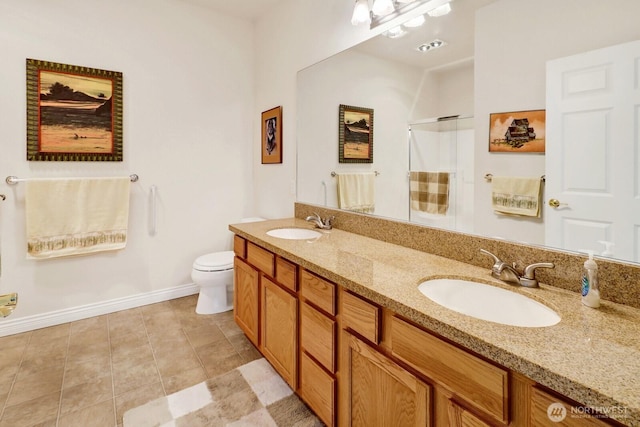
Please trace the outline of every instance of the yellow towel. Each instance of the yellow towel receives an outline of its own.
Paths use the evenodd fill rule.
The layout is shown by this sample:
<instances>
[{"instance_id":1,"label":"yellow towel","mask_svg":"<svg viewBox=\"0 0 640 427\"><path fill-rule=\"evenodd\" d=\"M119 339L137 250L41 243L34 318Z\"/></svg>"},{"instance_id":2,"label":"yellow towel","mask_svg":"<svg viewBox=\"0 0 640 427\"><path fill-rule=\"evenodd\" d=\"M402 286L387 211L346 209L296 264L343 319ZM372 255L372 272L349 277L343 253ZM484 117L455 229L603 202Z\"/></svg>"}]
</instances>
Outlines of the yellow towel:
<instances>
[{"instance_id":1,"label":"yellow towel","mask_svg":"<svg viewBox=\"0 0 640 427\"><path fill-rule=\"evenodd\" d=\"M338 196L339 208L356 212L367 213L373 213L375 206L375 173L359 173L337 174L338 184Z\"/></svg>"},{"instance_id":2,"label":"yellow towel","mask_svg":"<svg viewBox=\"0 0 640 427\"><path fill-rule=\"evenodd\" d=\"M410 192L411 208L420 211L440 215L446 215L449 204L449 173L445 172L422 172L410 171Z\"/></svg>"},{"instance_id":3,"label":"yellow towel","mask_svg":"<svg viewBox=\"0 0 640 427\"><path fill-rule=\"evenodd\" d=\"M130 177L114 178L64 179L37 179L27 181L25 198L27 242L27 258L36 258L40 259L84 254L125 248L126 243L128 222Z\"/></svg>"},{"instance_id":4,"label":"yellow towel","mask_svg":"<svg viewBox=\"0 0 640 427\"><path fill-rule=\"evenodd\" d=\"M540 217L540 211L541 179L538 177L516 177L492 176L492 205L495 212L500 214L536 217Z\"/></svg>"}]
</instances>

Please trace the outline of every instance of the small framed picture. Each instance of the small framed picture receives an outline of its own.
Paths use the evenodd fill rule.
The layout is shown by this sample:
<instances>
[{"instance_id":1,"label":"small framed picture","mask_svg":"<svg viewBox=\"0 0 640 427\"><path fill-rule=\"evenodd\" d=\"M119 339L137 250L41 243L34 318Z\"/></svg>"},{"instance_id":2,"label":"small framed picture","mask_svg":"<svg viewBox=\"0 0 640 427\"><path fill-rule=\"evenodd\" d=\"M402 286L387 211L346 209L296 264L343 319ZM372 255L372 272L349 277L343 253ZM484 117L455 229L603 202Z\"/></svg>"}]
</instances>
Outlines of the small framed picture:
<instances>
[{"instance_id":1,"label":"small framed picture","mask_svg":"<svg viewBox=\"0 0 640 427\"><path fill-rule=\"evenodd\" d=\"M373 163L373 109L367 108L344 105L340 105L339 110L339 163Z\"/></svg>"},{"instance_id":2,"label":"small framed picture","mask_svg":"<svg viewBox=\"0 0 640 427\"><path fill-rule=\"evenodd\" d=\"M70 65L32 59L26 60L27 105L27 161L123 161L123 88L121 72L96 69L83 66Z\"/></svg>"},{"instance_id":3,"label":"small framed picture","mask_svg":"<svg viewBox=\"0 0 640 427\"><path fill-rule=\"evenodd\" d=\"M545 132L546 110L529 110L526 111L495 113L490 114L490 119L489 152L526 153L545 153Z\"/></svg>"},{"instance_id":4,"label":"small framed picture","mask_svg":"<svg viewBox=\"0 0 640 427\"><path fill-rule=\"evenodd\" d=\"M261 151L262 164L273 164L282 163L282 107L278 106L262 113Z\"/></svg>"}]
</instances>

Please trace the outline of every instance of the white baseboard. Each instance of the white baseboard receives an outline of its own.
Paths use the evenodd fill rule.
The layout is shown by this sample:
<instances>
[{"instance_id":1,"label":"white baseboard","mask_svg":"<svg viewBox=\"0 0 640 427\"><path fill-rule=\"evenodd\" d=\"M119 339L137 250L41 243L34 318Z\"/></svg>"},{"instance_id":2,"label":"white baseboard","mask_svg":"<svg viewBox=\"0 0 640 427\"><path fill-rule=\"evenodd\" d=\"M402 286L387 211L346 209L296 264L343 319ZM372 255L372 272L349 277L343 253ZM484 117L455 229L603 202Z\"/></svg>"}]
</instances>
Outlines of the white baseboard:
<instances>
[{"instance_id":1,"label":"white baseboard","mask_svg":"<svg viewBox=\"0 0 640 427\"><path fill-rule=\"evenodd\" d=\"M0 337L57 325L92 317L160 302L195 294L199 292L198 286L194 284L189 284L150 292L88 305L75 307L12 320L0 320Z\"/></svg>"}]
</instances>

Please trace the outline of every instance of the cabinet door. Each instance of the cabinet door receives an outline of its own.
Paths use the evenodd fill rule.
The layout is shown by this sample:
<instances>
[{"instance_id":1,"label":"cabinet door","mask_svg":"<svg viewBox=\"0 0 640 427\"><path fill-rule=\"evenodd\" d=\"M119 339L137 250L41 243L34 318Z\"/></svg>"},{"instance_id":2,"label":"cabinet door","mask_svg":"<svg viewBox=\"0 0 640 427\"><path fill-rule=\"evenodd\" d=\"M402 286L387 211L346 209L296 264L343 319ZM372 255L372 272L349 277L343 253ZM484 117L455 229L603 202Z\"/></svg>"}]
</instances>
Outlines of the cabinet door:
<instances>
[{"instance_id":1,"label":"cabinet door","mask_svg":"<svg viewBox=\"0 0 640 427\"><path fill-rule=\"evenodd\" d=\"M584 414L571 414L571 408L573 405L557 397L547 393L533 386L531 394L531 426L536 427L549 425L571 427L602 427L610 425L603 420Z\"/></svg>"},{"instance_id":2,"label":"cabinet door","mask_svg":"<svg viewBox=\"0 0 640 427\"><path fill-rule=\"evenodd\" d=\"M464 408L458 405L454 401L449 401L448 412L448 425L452 427L490 427L490 425L479 418Z\"/></svg>"},{"instance_id":3,"label":"cabinet door","mask_svg":"<svg viewBox=\"0 0 640 427\"><path fill-rule=\"evenodd\" d=\"M252 343L257 347L259 346L259 272L249 265L237 257L234 260L234 320L247 336Z\"/></svg>"},{"instance_id":4,"label":"cabinet door","mask_svg":"<svg viewBox=\"0 0 640 427\"><path fill-rule=\"evenodd\" d=\"M374 426L389 427L427 426L431 425L431 390L429 386L362 341L343 331L345 335L343 342L347 345L342 367L345 376L341 378L348 390L346 394L349 402L343 402L342 409L346 411L346 424L354 427L358 426L367 427Z\"/></svg>"},{"instance_id":5,"label":"cabinet door","mask_svg":"<svg viewBox=\"0 0 640 427\"><path fill-rule=\"evenodd\" d=\"M297 298L264 276L260 279L262 283L262 347L263 353L288 384L295 390L297 385L297 356L298 352L297 313Z\"/></svg>"}]
</instances>

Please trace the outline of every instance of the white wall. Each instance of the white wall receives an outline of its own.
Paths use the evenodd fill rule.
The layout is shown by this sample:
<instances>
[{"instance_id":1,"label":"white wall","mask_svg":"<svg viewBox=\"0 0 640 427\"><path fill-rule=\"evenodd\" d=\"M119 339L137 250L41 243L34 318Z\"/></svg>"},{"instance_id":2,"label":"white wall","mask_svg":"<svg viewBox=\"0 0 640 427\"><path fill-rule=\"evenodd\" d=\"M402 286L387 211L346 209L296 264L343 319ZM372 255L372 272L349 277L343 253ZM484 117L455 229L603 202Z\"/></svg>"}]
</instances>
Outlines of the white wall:
<instances>
[{"instance_id":1,"label":"white wall","mask_svg":"<svg viewBox=\"0 0 640 427\"><path fill-rule=\"evenodd\" d=\"M381 173L375 180L376 199L374 213L381 216L408 219L408 118L413 106L422 76L421 69L384 60L355 50L338 54L298 73L298 91L297 117L303 124L297 128L298 167L300 172L297 177L299 199L309 203L324 205L324 182L326 186L327 206L338 208L337 191L337 180L329 174L333 171L340 173L374 171ZM374 109L373 132L373 163L365 164L339 163L338 130L338 109L340 104Z\"/></svg>"},{"instance_id":2,"label":"white wall","mask_svg":"<svg viewBox=\"0 0 640 427\"><path fill-rule=\"evenodd\" d=\"M545 155L527 154L488 153L489 113L545 109L545 63L549 60L640 38L640 26L637 18L640 14L640 3L636 0L540 0L533 2L526 0L500 0L478 11L475 23L475 94L476 164L475 231L481 234L512 239L515 231L519 241L544 244L544 219L522 219L495 215L491 210L490 184L482 185L485 173L497 175L540 176L545 172ZM552 195L546 195L545 201Z\"/></svg>"},{"instance_id":3,"label":"white wall","mask_svg":"<svg viewBox=\"0 0 640 427\"><path fill-rule=\"evenodd\" d=\"M384 31L388 26L382 26L371 32L366 25L354 27L350 22L354 2L341 0L289 0L273 8L256 23L255 33L256 55L256 105L253 117L259 118L261 112L278 105L283 106L283 131L284 157L282 165L261 165L259 148L260 134L259 127L254 126L253 147L253 177L254 199L258 214L267 218L292 216L295 201L297 104L296 99L296 77L298 71Z\"/></svg>"},{"instance_id":4,"label":"white wall","mask_svg":"<svg viewBox=\"0 0 640 427\"><path fill-rule=\"evenodd\" d=\"M7 200L0 203L0 252L2 259L1 292L18 291L19 305L13 315L3 322L12 322L58 310L69 310L192 283L189 276L194 258L206 252L230 248L230 233L226 226L245 215L253 215L251 192L251 151L254 81L253 24L173 0L113 0L106 2L78 0L22 0L0 2L0 159L0 193L7 194ZM26 162L25 58L32 58L122 72L124 80L124 162L77 162ZM4 183L4 176L38 177L126 175L137 172L141 181L132 185L128 244L125 250L75 258L34 261L25 259L24 184L9 186ZM150 185L158 186L158 234L150 236L147 230L147 201Z\"/></svg>"}]
</instances>

